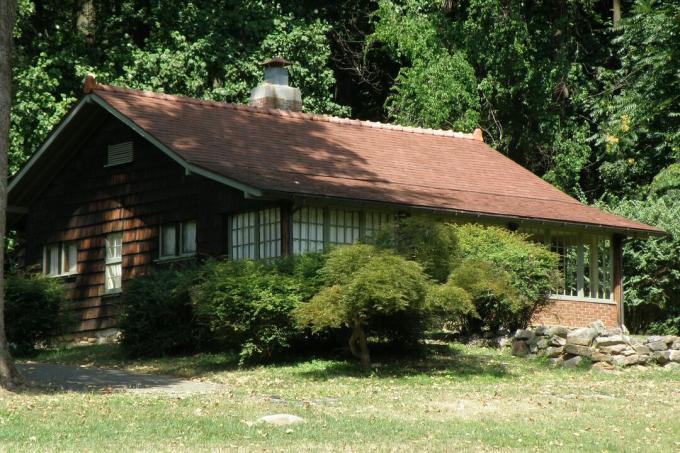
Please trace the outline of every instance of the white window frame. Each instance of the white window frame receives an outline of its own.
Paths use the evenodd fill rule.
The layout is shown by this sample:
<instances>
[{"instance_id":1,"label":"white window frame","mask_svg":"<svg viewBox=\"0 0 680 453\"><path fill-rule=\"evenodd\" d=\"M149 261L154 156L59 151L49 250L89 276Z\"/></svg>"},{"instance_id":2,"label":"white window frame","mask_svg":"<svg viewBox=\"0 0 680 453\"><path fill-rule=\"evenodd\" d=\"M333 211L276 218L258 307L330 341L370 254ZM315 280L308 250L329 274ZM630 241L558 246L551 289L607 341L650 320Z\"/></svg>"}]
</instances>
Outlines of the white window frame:
<instances>
[{"instance_id":1,"label":"white window frame","mask_svg":"<svg viewBox=\"0 0 680 453\"><path fill-rule=\"evenodd\" d=\"M194 220L189 220L187 221L165 224L164 224L159 227L159 245L158 252L159 260L171 260L181 258L187 258L197 256L197 222ZM164 248L165 234L166 229L172 229L174 237L174 251L168 254L164 253ZM193 250L187 250L187 244L184 236L186 231L191 228L193 231Z\"/></svg>"},{"instance_id":2,"label":"white window frame","mask_svg":"<svg viewBox=\"0 0 680 453\"><path fill-rule=\"evenodd\" d=\"M61 277L75 275L78 273L78 241L63 241L48 244L43 247L43 274L50 277ZM52 259L48 255L51 251L56 249L57 271L53 273L48 269L48 265L52 263ZM69 252L75 252L74 260L69 261ZM69 265L67 269L67 261Z\"/></svg>"},{"instance_id":3,"label":"white window frame","mask_svg":"<svg viewBox=\"0 0 680 453\"><path fill-rule=\"evenodd\" d=\"M123 232L114 232L107 235L105 239L105 272L104 287L106 294L114 294L122 292L122 269L123 247ZM112 272L116 273L119 280L117 286L115 283L111 285L109 283L111 279L110 276ZM115 253L116 249L119 249L119 253ZM115 244L118 238L119 244ZM116 278L115 273L112 279Z\"/></svg>"},{"instance_id":4,"label":"white window frame","mask_svg":"<svg viewBox=\"0 0 680 453\"><path fill-rule=\"evenodd\" d=\"M560 232L527 228L522 228L520 232L528 234L536 241L549 244L552 251L559 255L564 287L558 292L549 297L554 300L563 300L593 302L609 304L615 304L614 293L613 268L613 237L609 235L586 234L579 232ZM573 265L575 272L574 287L568 291L566 287L568 280L567 258L565 253L568 247L573 249L574 259ZM600 253L602 249L606 250L606 256ZM608 243L608 247L602 246L602 243Z\"/></svg>"},{"instance_id":5,"label":"white window frame","mask_svg":"<svg viewBox=\"0 0 680 453\"><path fill-rule=\"evenodd\" d=\"M228 218L228 255L231 260L258 259L274 259L281 256L283 243L282 238L281 207L274 206L257 210L251 210L232 214Z\"/></svg>"}]
</instances>

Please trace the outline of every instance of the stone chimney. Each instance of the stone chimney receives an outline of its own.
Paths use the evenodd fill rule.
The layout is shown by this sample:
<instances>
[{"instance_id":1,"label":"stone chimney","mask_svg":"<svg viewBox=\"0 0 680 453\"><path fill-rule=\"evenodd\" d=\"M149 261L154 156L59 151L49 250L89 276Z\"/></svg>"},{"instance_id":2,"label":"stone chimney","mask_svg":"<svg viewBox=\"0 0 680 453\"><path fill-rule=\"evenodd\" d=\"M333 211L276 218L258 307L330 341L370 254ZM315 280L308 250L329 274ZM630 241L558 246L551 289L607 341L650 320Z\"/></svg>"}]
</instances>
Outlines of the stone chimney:
<instances>
[{"instance_id":1,"label":"stone chimney","mask_svg":"<svg viewBox=\"0 0 680 453\"><path fill-rule=\"evenodd\" d=\"M249 105L257 107L269 108L296 111L300 111L302 107L301 94L299 89L288 85L288 71L286 67L291 63L280 57L275 57L261 64L264 68L264 82L253 89L251 93Z\"/></svg>"}]
</instances>

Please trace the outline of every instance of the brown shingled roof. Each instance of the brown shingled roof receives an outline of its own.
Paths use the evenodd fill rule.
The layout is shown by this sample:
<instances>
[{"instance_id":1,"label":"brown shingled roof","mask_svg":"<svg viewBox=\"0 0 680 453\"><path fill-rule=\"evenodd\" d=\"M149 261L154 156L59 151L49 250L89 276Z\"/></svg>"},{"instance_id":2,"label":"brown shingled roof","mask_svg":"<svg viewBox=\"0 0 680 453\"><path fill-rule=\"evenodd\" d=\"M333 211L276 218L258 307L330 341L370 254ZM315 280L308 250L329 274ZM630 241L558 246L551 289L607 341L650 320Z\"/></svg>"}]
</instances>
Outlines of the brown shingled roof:
<instances>
[{"instance_id":1,"label":"brown shingled roof","mask_svg":"<svg viewBox=\"0 0 680 453\"><path fill-rule=\"evenodd\" d=\"M118 88L96 84L92 92L109 105L191 164L263 191L368 201L486 215L573 223L646 233L656 233L660 230L580 203L469 134L414 128L278 110L270 110Z\"/></svg>"}]
</instances>

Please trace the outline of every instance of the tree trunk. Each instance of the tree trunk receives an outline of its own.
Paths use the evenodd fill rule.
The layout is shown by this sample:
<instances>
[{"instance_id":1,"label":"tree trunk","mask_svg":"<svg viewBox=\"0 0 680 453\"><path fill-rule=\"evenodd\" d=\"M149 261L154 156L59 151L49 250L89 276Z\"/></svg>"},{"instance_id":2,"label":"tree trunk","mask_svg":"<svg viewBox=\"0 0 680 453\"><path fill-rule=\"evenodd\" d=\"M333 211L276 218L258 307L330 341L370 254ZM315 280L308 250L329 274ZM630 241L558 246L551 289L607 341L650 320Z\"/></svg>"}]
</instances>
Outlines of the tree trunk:
<instances>
[{"instance_id":1,"label":"tree trunk","mask_svg":"<svg viewBox=\"0 0 680 453\"><path fill-rule=\"evenodd\" d=\"M16 367L10 353L5 331L4 317L5 293L4 260L6 240L7 188L8 158L10 117L11 95L11 63L12 33L16 18L16 0L0 0L0 387L12 390L23 384L23 379Z\"/></svg>"},{"instance_id":2,"label":"tree trunk","mask_svg":"<svg viewBox=\"0 0 680 453\"><path fill-rule=\"evenodd\" d=\"M367 341L365 333L361 324L359 321L354 321L352 328L352 333L350 337L349 344L350 349L353 355L359 359L362 367L365 371L369 371L371 369L370 354L367 345Z\"/></svg>"}]
</instances>

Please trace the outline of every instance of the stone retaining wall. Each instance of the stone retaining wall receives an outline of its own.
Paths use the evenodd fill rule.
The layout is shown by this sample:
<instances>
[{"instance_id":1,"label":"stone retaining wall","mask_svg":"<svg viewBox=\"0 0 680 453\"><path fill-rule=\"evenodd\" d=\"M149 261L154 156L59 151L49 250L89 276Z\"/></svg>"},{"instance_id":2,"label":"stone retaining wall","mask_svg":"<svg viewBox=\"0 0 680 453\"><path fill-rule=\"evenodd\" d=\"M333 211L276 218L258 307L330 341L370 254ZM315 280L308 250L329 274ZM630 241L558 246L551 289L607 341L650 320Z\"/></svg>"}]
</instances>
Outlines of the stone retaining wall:
<instances>
[{"instance_id":1,"label":"stone retaining wall","mask_svg":"<svg viewBox=\"0 0 680 453\"><path fill-rule=\"evenodd\" d=\"M618 328L607 329L602 321L594 321L589 327L572 329L564 326L539 326L534 328L517 330L511 341L512 354L519 357L536 356L547 356L552 364L565 367L573 367L589 361L599 368L608 368L656 364L672 368L680 368L680 336L651 336L641 339L631 337L628 332Z\"/></svg>"}]
</instances>

